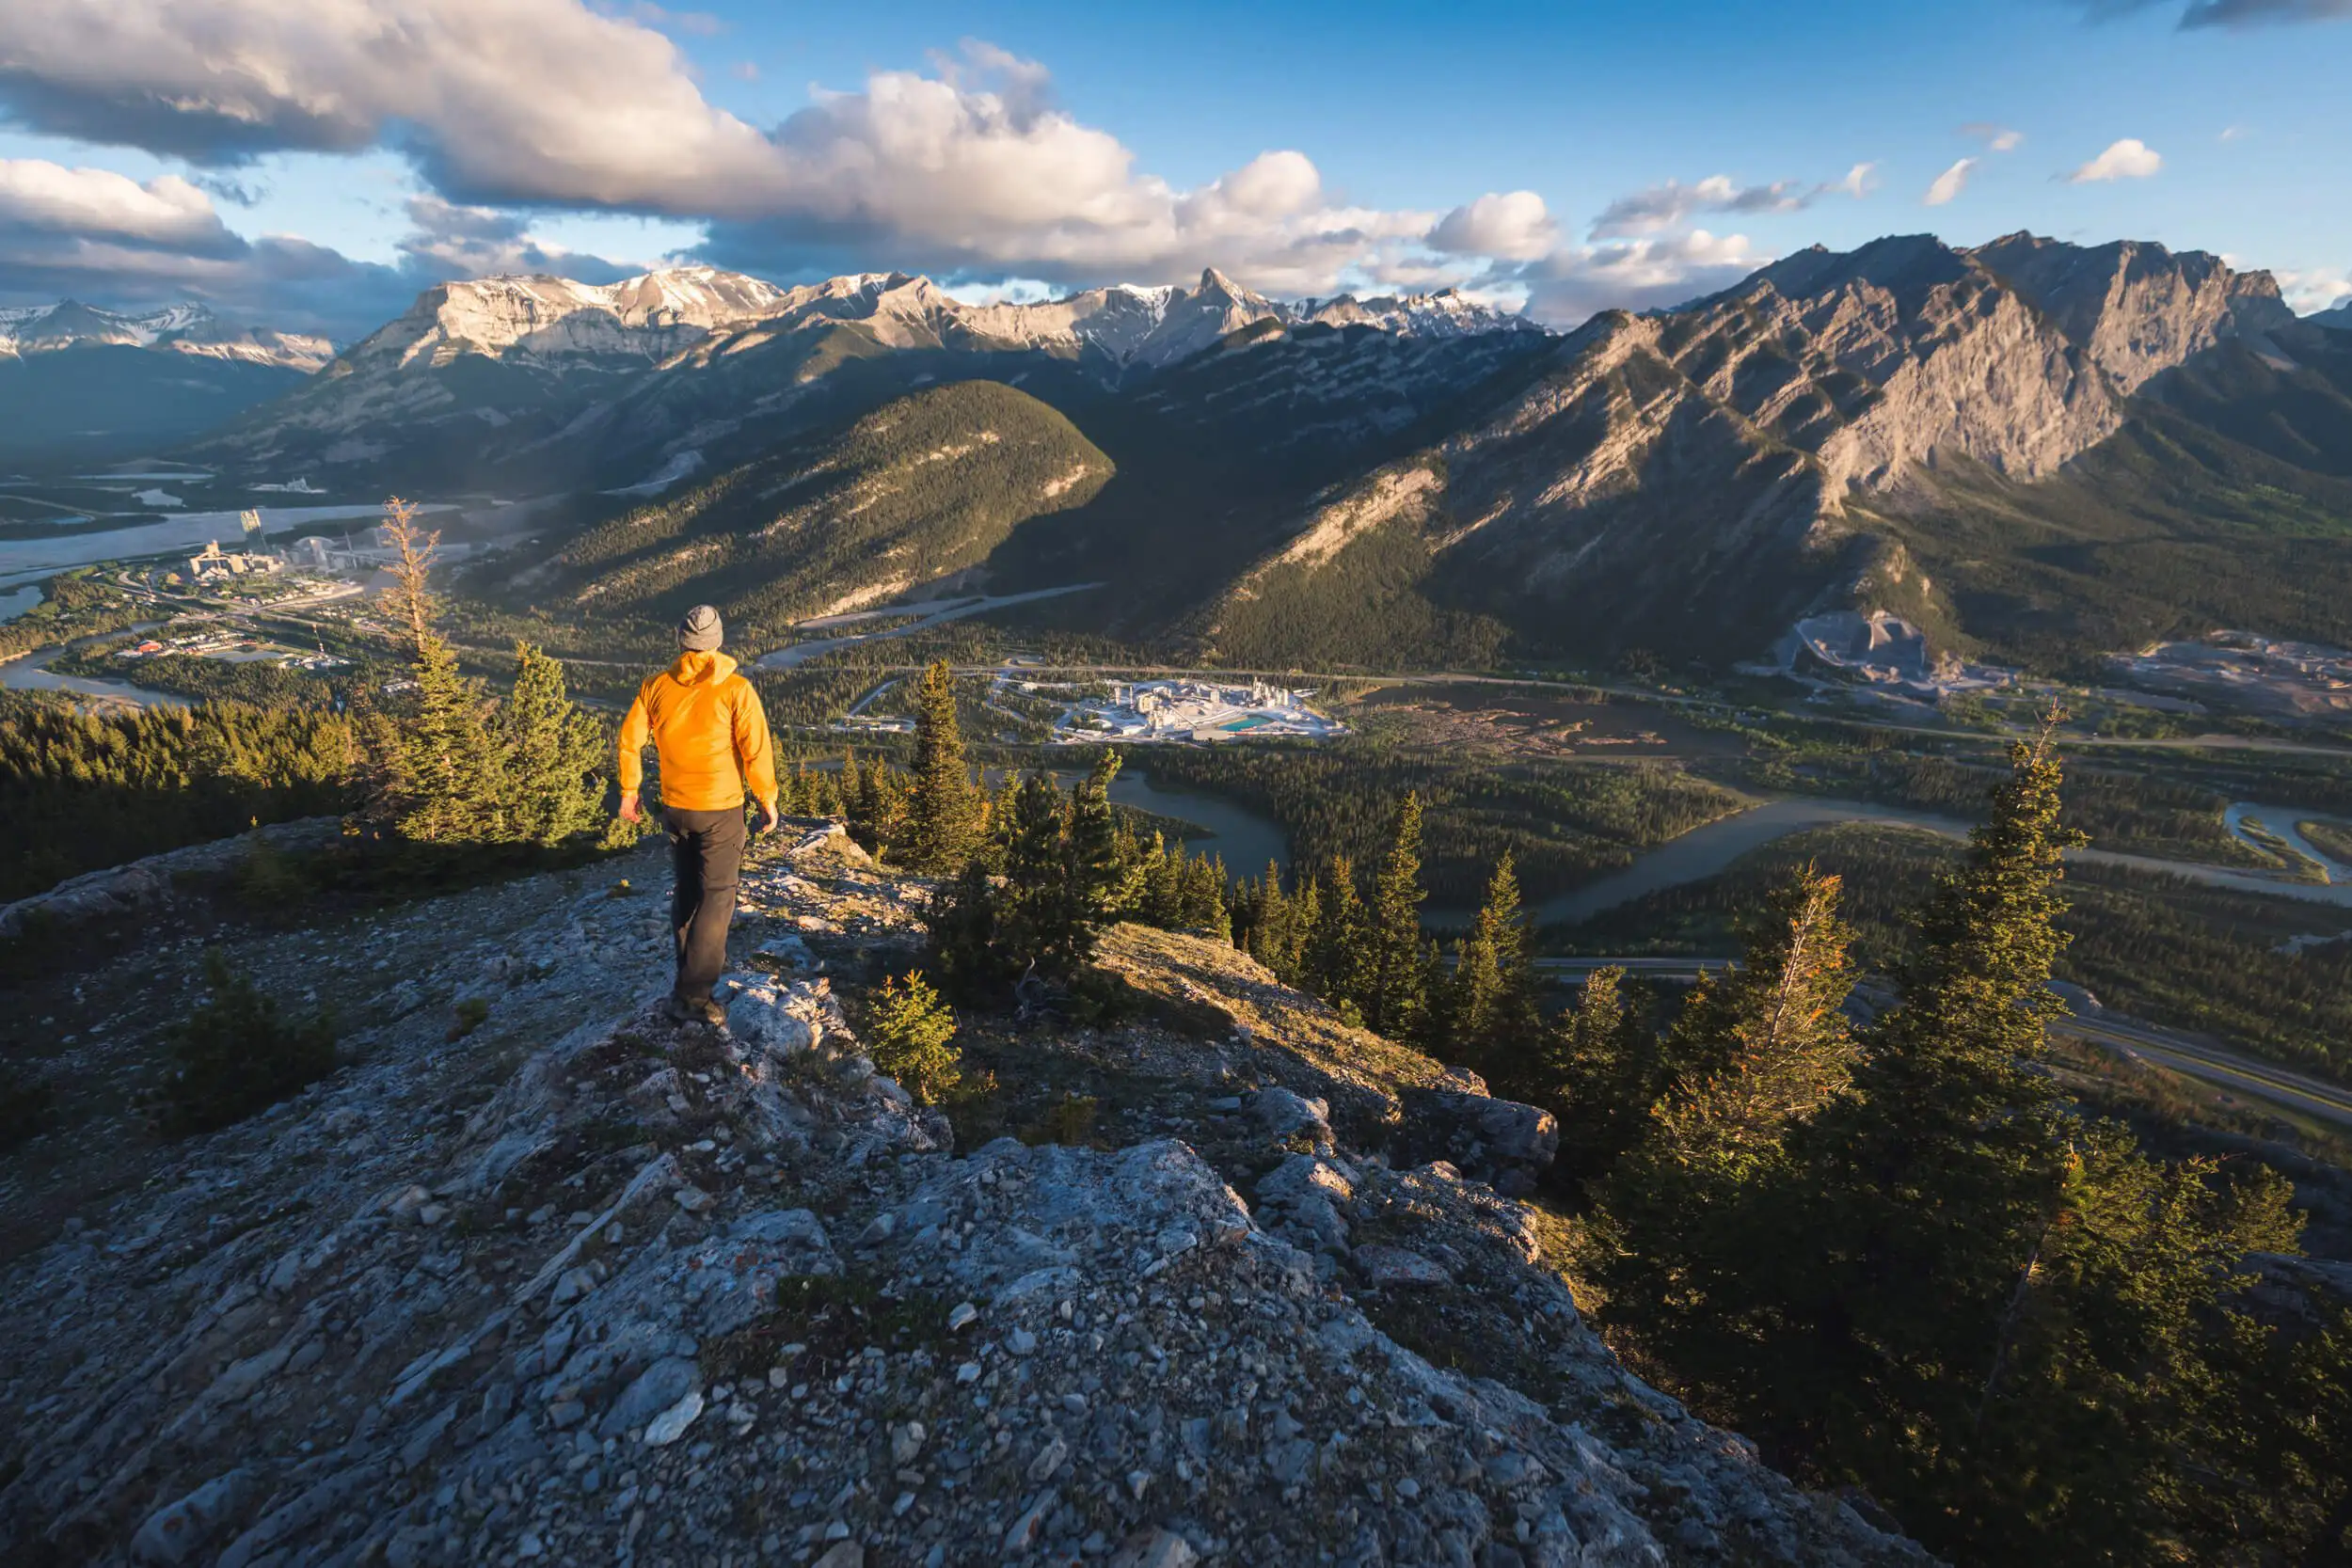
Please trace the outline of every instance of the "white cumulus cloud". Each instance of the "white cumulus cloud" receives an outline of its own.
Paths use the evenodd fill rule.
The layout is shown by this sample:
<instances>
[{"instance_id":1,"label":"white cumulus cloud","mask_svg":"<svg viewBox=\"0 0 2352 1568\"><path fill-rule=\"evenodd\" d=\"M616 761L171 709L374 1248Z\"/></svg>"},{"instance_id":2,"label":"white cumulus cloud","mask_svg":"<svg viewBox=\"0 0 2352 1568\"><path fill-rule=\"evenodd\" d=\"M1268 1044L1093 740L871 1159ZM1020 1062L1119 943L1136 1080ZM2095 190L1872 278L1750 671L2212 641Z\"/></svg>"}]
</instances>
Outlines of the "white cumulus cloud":
<instances>
[{"instance_id":1,"label":"white cumulus cloud","mask_svg":"<svg viewBox=\"0 0 2352 1568\"><path fill-rule=\"evenodd\" d=\"M2352 268L2272 269L2287 304L2302 315L2352 303Z\"/></svg>"},{"instance_id":2,"label":"white cumulus cloud","mask_svg":"<svg viewBox=\"0 0 2352 1568\"><path fill-rule=\"evenodd\" d=\"M142 183L114 171L91 167L70 168L42 159L0 160L0 225L10 230L80 235L119 243L212 252L233 250L241 243L225 228L206 193L186 180L168 175Z\"/></svg>"},{"instance_id":3,"label":"white cumulus cloud","mask_svg":"<svg viewBox=\"0 0 2352 1568\"><path fill-rule=\"evenodd\" d=\"M2113 142L2094 158L2073 170L2066 177L2070 182L2081 183L2148 178L2156 174L2162 167L2161 156L2138 138L2127 137Z\"/></svg>"},{"instance_id":4,"label":"white cumulus cloud","mask_svg":"<svg viewBox=\"0 0 2352 1568\"><path fill-rule=\"evenodd\" d=\"M663 26L680 27L681 16L644 6L608 15L570 0L75 0L72 6L0 6L0 106L34 129L224 166L279 149L349 152L384 146L409 157L434 194L454 206L604 209L709 220L711 258L745 264L894 266L940 271L1014 271L1059 281L1174 277L1214 261L1261 288L1323 289L1428 233L1438 214L1363 208L1332 198L1306 154L1275 149L1205 184L1184 190L1141 169L1118 137L1058 108L1045 67L977 40L922 71L876 71L854 91L818 90L808 107L764 130L709 104Z\"/></svg>"},{"instance_id":5,"label":"white cumulus cloud","mask_svg":"<svg viewBox=\"0 0 2352 1568\"><path fill-rule=\"evenodd\" d=\"M1702 229L1681 234L1593 246L1563 246L1519 270L1518 277L1528 288L1527 314L1555 325L1572 325L1610 308L1641 310L1668 307L1729 287L1772 258L1756 251L1744 234L1715 236Z\"/></svg>"},{"instance_id":6,"label":"white cumulus cloud","mask_svg":"<svg viewBox=\"0 0 2352 1568\"><path fill-rule=\"evenodd\" d=\"M219 164L278 149L345 152L395 143L453 198L695 210L770 198L783 185L782 160L760 132L707 103L672 40L637 20L601 15L572 0L72 0L72 4L0 6L0 93L18 120L39 130Z\"/></svg>"},{"instance_id":7,"label":"white cumulus cloud","mask_svg":"<svg viewBox=\"0 0 2352 1568\"><path fill-rule=\"evenodd\" d=\"M1925 205L1937 206L1947 204L1962 193L1979 160L1974 157L1963 157L1951 165L1935 178L1922 198Z\"/></svg>"},{"instance_id":8,"label":"white cumulus cloud","mask_svg":"<svg viewBox=\"0 0 2352 1568\"><path fill-rule=\"evenodd\" d=\"M1479 255L1516 261L1533 260L1549 252L1557 241L1558 228L1540 195L1525 190L1507 193L1488 193L1448 213L1430 231L1427 242L1432 249L1457 255Z\"/></svg>"}]
</instances>

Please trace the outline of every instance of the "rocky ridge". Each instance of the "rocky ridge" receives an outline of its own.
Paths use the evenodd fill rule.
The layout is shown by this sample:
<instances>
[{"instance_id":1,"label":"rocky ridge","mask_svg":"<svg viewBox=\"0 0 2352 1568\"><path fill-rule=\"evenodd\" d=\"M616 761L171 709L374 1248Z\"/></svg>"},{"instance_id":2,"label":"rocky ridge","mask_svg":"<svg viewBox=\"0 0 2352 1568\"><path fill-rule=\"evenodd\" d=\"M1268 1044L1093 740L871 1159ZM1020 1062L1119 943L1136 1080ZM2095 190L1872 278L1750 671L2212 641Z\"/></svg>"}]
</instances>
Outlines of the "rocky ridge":
<instances>
[{"instance_id":1,"label":"rocky ridge","mask_svg":"<svg viewBox=\"0 0 2352 1568\"><path fill-rule=\"evenodd\" d=\"M2233 344L2288 370L2315 332L2292 315L2268 273L2238 273L2216 256L2126 242L2089 248L2020 233L1968 250L1922 235L1888 237L1842 253L1816 246L1767 266L1721 294L1644 316L1606 312L1559 342L1543 375L1499 408L1409 460L1444 483L1399 484L1395 468L1372 474L1303 516L1295 533L1328 561L1331 543L1393 525L1425 537L1448 597L1520 621L1568 622L1586 641L1665 650L1700 637L1734 651L1761 649L1803 611L1841 606L1886 578L1887 517L1933 512L1951 474L2013 488L2043 483L2122 430L2138 399L2164 400L2169 373ZM1929 586L1915 578L1887 609L1916 614Z\"/></svg>"},{"instance_id":2,"label":"rocky ridge","mask_svg":"<svg viewBox=\"0 0 2352 1568\"><path fill-rule=\"evenodd\" d=\"M522 1561L1367 1563L1899 1562L1923 1559L1836 1500L1806 1495L1624 1370L1585 1325L1547 1256L1548 1217L1504 1194L1549 1157L1547 1118L1355 1028L1213 942L1121 927L1104 958L1134 1001L1126 1022L1077 1027L1046 1017L973 1042L1028 1078L1089 1072L1150 1092L1106 1098L1111 1126L1064 1144L995 1137L961 1151L950 1118L917 1107L860 1052L843 994L914 955L922 886L879 873L827 823L798 822L747 873L727 1029L673 1029L635 1004L660 984L659 910L608 872L450 896L407 917L447 955L380 994L338 1075L252 1123L154 1153L150 1180L13 1261L0 1280L8 1408L0 1546L15 1561L420 1564ZM489 1004L482 1033L453 1041L439 1002L472 995Z\"/></svg>"},{"instance_id":3,"label":"rocky ridge","mask_svg":"<svg viewBox=\"0 0 2352 1568\"><path fill-rule=\"evenodd\" d=\"M627 358L664 366L684 354L703 362L777 336L854 322L884 348L951 347L1100 356L1115 367L1157 368L1186 357L1259 321L1368 325L1386 331L1452 335L1479 331L1539 330L1531 323L1448 293L1399 299L1277 302L1205 269L1196 288L1111 286L1044 302L966 305L923 277L894 273L849 275L789 289L706 266L658 271L605 286L549 277L501 277L440 284L345 356L351 370L447 364L466 355L561 368Z\"/></svg>"},{"instance_id":4,"label":"rocky ridge","mask_svg":"<svg viewBox=\"0 0 2352 1568\"><path fill-rule=\"evenodd\" d=\"M314 372L334 356L334 345L322 336L230 325L202 305L191 302L137 314L113 311L65 299L50 306L0 309L0 358L20 358L80 348L130 347Z\"/></svg>"}]
</instances>

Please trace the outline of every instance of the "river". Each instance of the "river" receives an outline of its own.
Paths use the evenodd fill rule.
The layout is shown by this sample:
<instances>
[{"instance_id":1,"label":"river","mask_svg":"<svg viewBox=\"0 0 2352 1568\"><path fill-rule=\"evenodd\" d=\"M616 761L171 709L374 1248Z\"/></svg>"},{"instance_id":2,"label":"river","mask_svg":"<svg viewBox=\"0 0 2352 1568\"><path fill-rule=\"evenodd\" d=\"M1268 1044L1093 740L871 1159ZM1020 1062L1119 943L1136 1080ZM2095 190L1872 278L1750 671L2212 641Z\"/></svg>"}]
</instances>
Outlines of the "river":
<instances>
[{"instance_id":1,"label":"river","mask_svg":"<svg viewBox=\"0 0 2352 1568\"><path fill-rule=\"evenodd\" d=\"M2328 815L2301 808L2236 801L2227 808L2224 818L2230 831L2259 850L2267 850L2248 830L2245 824L2249 817L2321 868L2328 883L2334 884L2352 883L2352 867L2329 856L2298 832L2297 822Z\"/></svg>"},{"instance_id":2,"label":"river","mask_svg":"<svg viewBox=\"0 0 2352 1568\"><path fill-rule=\"evenodd\" d=\"M0 540L0 590L34 581L72 568L109 561L136 559L199 547L213 539L235 548L242 537L241 514L233 510L178 514L102 531ZM376 503L296 507L260 507L265 535L283 536L312 524L380 518L383 508ZM451 510L449 502L422 507L427 513Z\"/></svg>"},{"instance_id":3,"label":"river","mask_svg":"<svg viewBox=\"0 0 2352 1568\"><path fill-rule=\"evenodd\" d=\"M1145 772L1124 768L1112 784L1111 795L1115 803L1187 822L1207 830L1206 834L1186 839L1186 847L1192 854L1221 856L1229 873L1236 877L1257 877L1270 861L1287 871L1290 860L1286 834L1275 822L1224 798L1189 790L1155 786Z\"/></svg>"},{"instance_id":4,"label":"river","mask_svg":"<svg viewBox=\"0 0 2352 1568\"><path fill-rule=\"evenodd\" d=\"M63 645L47 648L0 663L0 687L8 689L61 691L89 697L120 701L135 706L155 705L180 707L190 706L189 700L177 694L137 687L127 682L55 673L47 666L71 650L163 626L163 622L147 622L114 632L87 637Z\"/></svg>"}]
</instances>

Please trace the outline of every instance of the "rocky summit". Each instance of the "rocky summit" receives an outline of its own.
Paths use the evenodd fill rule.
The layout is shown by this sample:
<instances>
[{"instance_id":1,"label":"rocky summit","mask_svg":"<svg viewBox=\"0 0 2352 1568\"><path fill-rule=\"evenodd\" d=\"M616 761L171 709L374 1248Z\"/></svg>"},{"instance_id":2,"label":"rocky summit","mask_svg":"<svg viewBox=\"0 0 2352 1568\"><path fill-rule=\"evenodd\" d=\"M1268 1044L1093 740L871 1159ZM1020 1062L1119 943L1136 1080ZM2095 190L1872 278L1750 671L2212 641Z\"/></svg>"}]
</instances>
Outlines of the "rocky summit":
<instances>
[{"instance_id":1,"label":"rocky summit","mask_svg":"<svg viewBox=\"0 0 2352 1568\"><path fill-rule=\"evenodd\" d=\"M1926 1559L1836 1498L1807 1494L1625 1369L1586 1325L1552 1261L1552 1220L1515 1197L1551 1156L1550 1117L1358 1029L1221 943L1131 926L1113 931L1101 958L1127 1005L1090 1025L1039 1012L983 1042L1011 1102L1038 1085L1088 1110L1019 1132L917 1106L863 1053L845 998L912 959L926 885L878 871L831 822L799 820L747 870L724 1030L660 1021L663 911L615 869L659 883L651 857L446 896L371 932L382 960L343 978L369 996L336 1076L238 1128L142 1153L115 1201L78 1203L72 1170L9 1174L10 1209L51 1216L0 1278L0 1354L9 1421L0 1460L0 1555L9 1561L168 1564L775 1563L1460 1564L1892 1563ZM257 935L246 953L272 984L336 985L329 964L296 942ZM135 1005L169 949L131 954L84 982ZM480 1028L451 1030L450 1006L470 1002Z\"/></svg>"}]
</instances>

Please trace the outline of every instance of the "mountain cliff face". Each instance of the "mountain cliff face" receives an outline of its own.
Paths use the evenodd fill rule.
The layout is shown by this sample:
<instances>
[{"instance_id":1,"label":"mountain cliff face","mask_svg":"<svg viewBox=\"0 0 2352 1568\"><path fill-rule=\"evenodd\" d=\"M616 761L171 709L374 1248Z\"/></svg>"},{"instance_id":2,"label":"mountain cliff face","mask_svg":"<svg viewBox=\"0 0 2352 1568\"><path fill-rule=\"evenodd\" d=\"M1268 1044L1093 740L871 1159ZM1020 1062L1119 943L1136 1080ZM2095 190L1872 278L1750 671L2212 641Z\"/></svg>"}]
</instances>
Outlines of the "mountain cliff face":
<instances>
[{"instance_id":1,"label":"mountain cliff face","mask_svg":"<svg viewBox=\"0 0 2352 1568\"><path fill-rule=\"evenodd\" d=\"M836 1567L1102 1560L1128 1568L1353 1561L1597 1568L1733 1562L1866 1568L1929 1560L1834 1497L1805 1493L1624 1368L1585 1323L1556 1266L1556 1221L1503 1193L1502 1156L1549 1155L1542 1115L1355 1027L1217 942L1129 927L1112 932L1102 962L1136 1014L1107 1028L1032 1027L998 1042L999 1096L1025 1119L1076 1091L1102 1108L1091 1140L1027 1144L912 1104L860 1047L854 999L916 953L923 886L879 872L831 824L798 820L746 866L725 1030L676 1028L647 1005L668 977L658 846L600 874L543 876L435 900L361 928L216 933L271 990L310 990L346 1019L342 1069L295 1099L229 1131L160 1148L94 1116L12 1158L0 1290L0 1554L9 1561L158 1564L779 1561ZM40 1003L105 1020L63 1046L86 1079L135 1078L144 1044L180 1010L199 944L146 941ZM481 1020L461 1040L447 1026L461 1001Z\"/></svg>"},{"instance_id":2,"label":"mountain cliff face","mask_svg":"<svg viewBox=\"0 0 2352 1568\"><path fill-rule=\"evenodd\" d=\"M1295 600L1330 594L1348 571L1347 542L1399 529L1426 542L1425 592L1437 600L1496 612L1534 642L1589 652L1638 646L1718 658L1763 647L1804 610L1892 592L1892 607L1948 626L1948 604L1934 582L1967 515L2080 510L2072 469L2130 427L2182 416L2211 366L2244 362L2252 377L2305 376L2304 401L2341 398L2328 336L2296 323L2266 274L2238 275L2215 257L2129 244L2088 249L2020 235L1965 251L1920 235L1883 240L1846 254L1812 249L1763 269L1726 293L1645 318L1605 314L1557 345L1543 375L1498 413L1439 441L1421 463L1438 482L1408 484L1383 471L1304 517L1296 532L1321 565L1305 573L1295 546L1275 553L1232 603L1279 590ZM1285 618L1278 605L1215 617L1208 639L1247 657L1248 626ZM2325 473L2324 439L2303 438L2308 461Z\"/></svg>"}]
</instances>

